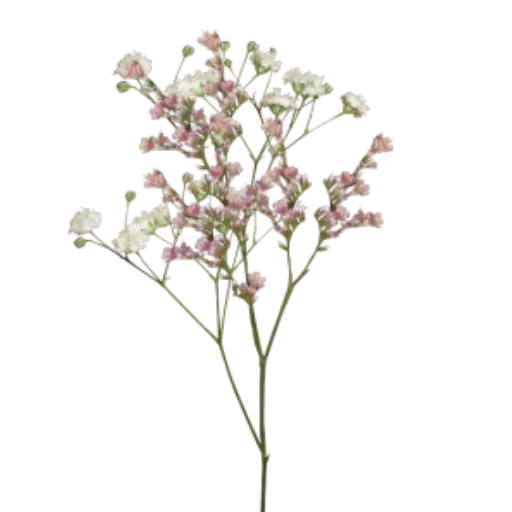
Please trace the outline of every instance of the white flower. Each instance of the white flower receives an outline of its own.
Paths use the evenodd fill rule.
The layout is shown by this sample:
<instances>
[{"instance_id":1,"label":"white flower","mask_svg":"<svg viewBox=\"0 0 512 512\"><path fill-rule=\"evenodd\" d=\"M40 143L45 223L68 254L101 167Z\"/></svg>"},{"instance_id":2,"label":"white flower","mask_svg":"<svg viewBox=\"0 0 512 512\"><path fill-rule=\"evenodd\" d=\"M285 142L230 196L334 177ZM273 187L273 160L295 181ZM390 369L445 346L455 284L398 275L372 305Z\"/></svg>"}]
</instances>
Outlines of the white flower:
<instances>
[{"instance_id":1,"label":"white flower","mask_svg":"<svg viewBox=\"0 0 512 512\"><path fill-rule=\"evenodd\" d=\"M141 250L145 248L151 239L151 234L157 230L169 225L171 221L169 210L166 206L161 203L153 208L146 209L142 213L131 218L119 234L113 241L114 247L117 254L130 254L135 255Z\"/></svg>"},{"instance_id":2,"label":"white flower","mask_svg":"<svg viewBox=\"0 0 512 512\"><path fill-rule=\"evenodd\" d=\"M340 97L344 106L344 113L352 114L356 117L360 117L367 114L366 113L370 108L366 105L365 101L361 95L356 95L350 92Z\"/></svg>"},{"instance_id":3,"label":"white flower","mask_svg":"<svg viewBox=\"0 0 512 512\"><path fill-rule=\"evenodd\" d=\"M121 231L117 239L113 240L113 244L117 252L122 253L134 253L146 247L146 243L149 239L149 236L138 223L132 223L125 229Z\"/></svg>"},{"instance_id":4,"label":"white flower","mask_svg":"<svg viewBox=\"0 0 512 512\"><path fill-rule=\"evenodd\" d=\"M165 205L161 205L156 207L150 212L143 211L140 217L134 218L132 224L137 225L148 235L154 234L157 228L168 226L170 223L170 214L168 209Z\"/></svg>"},{"instance_id":5,"label":"white flower","mask_svg":"<svg viewBox=\"0 0 512 512\"><path fill-rule=\"evenodd\" d=\"M275 57L276 57L277 52L274 48L270 48L268 52L257 51L252 53L251 57L251 61L252 61L258 74L263 74L269 71L269 70L275 72L279 71L281 66L281 61L277 61Z\"/></svg>"},{"instance_id":6,"label":"white flower","mask_svg":"<svg viewBox=\"0 0 512 512\"><path fill-rule=\"evenodd\" d=\"M283 79L284 83L291 83L295 93L303 96L318 97L332 92L332 87L328 84L323 84L323 77L310 73L312 72L301 73L299 68L293 68L284 74Z\"/></svg>"},{"instance_id":7,"label":"white flower","mask_svg":"<svg viewBox=\"0 0 512 512\"><path fill-rule=\"evenodd\" d=\"M130 78L134 79L138 78L142 78L146 76L150 73L152 67L151 62L149 59L137 52L125 55L118 64L114 74L118 74L124 78Z\"/></svg>"},{"instance_id":8,"label":"white flower","mask_svg":"<svg viewBox=\"0 0 512 512\"><path fill-rule=\"evenodd\" d=\"M203 96L203 87L205 83L211 83L220 81L220 76L216 70L211 70L204 73L198 70L192 75L187 75L181 80L176 81L165 89L164 93L166 96L175 95L180 98L189 97Z\"/></svg>"},{"instance_id":9,"label":"white flower","mask_svg":"<svg viewBox=\"0 0 512 512\"><path fill-rule=\"evenodd\" d=\"M268 106L272 112L276 115L278 115L286 110L292 110L297 108L295 103L295 99L291 96L287 94L281 94L281 88L274 88L273 92L265 95L261 101L261 106Z\"/></svg>"},{"instance_id":10,"label":"white flower","mask_svg":"<svg viewBox=\"0 0 512 512\"><path fill-rule=\"evenodd\" d=\"M80 235L90 233L95 229L99 227L101 223L101 217L100 213L82 207L83 212L77 212L70 222L70 228L68 233L74 233Z\"/></svg>"}]
</instances>

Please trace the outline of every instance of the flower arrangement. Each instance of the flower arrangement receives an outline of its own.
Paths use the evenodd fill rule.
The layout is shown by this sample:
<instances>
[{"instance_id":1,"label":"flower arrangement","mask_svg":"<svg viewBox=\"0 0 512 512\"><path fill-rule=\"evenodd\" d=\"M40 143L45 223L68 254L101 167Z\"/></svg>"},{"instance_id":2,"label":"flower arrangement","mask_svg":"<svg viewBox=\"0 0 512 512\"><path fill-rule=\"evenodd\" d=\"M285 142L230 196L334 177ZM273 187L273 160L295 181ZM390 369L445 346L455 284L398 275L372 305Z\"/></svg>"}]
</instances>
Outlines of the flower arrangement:
<instances>
[{"instance_id":1,"label":"flower arrangement","mask_svg":"<svg viewBox=\"0 0 512 512\"><path fill-rule=\"evenodd\" d=\"M162 287L218 346L233 391L261 456L261 512L266 508L267 470L269 459L265 425L265 408L267 363L281 322L290 298L320 252L327 250L326 240L337 238L347 230L365 226L382 227L382 214L359 210L351 215L343 203L351 197L368 195L369 187L362 177L364 169L376 169L375 155L393 150L391 140L381 134L374 138L369 148L352 173L346 171L326 177L323 181L329 202L315 211L314 217L318 227L318 239L305 267L296 273L292 266L291 242L295 232L307 218L300 198L312 185L307 176L288 163L287 150L321 127L344 115L360 118L370 110L361 96L348 92L341 96L342 111L312 129L311 125L316 103L334 90L322 77L295 68L284 73L283 82L292 88L287 92L278 87L268 92L271 79L282 68L276 50L262 51L255 42L250 42L240 70L235 74L232 62L226 55L231 45L214 32L205 32L197 41L212 53L206 64L208 70L179 78L183 62L194 54L194 48L187 45L173 83L161 90L150 77L152 62L140 53L127 54L118 64L115 73L124 79L116 85L119 92L136 91L152 103L150 117L169 123L173 132L170 137L162 133L141 139L140 151L176 151L197 161L201 176L183 173L181 194L159 169L145 175L144 187L161 190L161 204L128 222L129 207L136 197L135 192L127 191L124 227L109 246L95 233L101 223L100 213L84 208L71 219L69 232L79 235L74 244L78 249L93 244L111 252ZM234 380L223 344L228 305L231 296L245 301L260 370L259 429L255 428ZM288 266L285 294L269 339L266 343L260 338L255 305L266 279L251 266L250 254L272 230L279 235L278 248L282 250ZM168 282L176 260L190 260L202 268L215 287L216 328L211 330L180 300ZM235 114L246 103L254 110L266 139L261 148L254 153ZM157 272L148 265L141 253L153 237L166 244L162 253L163 271ZM230 159L230 148L237 143L244 144L251 162L245 182L241 187L242 164ZM269 75L261 99L247 93L247 87L262 75ZM309 110L306 127L293 141L289 139L301 114ZM241 80L248 59L254 68L254 74L244 87ZM258 238L258 216L271 226ZM183 240L183 232L198 233L194 244ZM265 172L258 174L260 162L268 155L270 160ZM207 150L212 148L216 161L209 162Z\"/></svg>"}]
</instances>

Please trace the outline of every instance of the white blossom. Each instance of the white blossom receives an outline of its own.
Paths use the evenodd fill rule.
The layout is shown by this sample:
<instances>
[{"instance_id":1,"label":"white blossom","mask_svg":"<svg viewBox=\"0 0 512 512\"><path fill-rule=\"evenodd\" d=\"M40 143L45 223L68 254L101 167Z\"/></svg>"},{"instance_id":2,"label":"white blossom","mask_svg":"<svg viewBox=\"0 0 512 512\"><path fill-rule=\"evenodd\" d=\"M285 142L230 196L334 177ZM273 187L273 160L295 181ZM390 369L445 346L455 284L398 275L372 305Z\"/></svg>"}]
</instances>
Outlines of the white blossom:
<instances>
[{"instance_id":1,"label":"white blossom","mask_svg":"<svg viewBox=\"0 0 512 512\"><path fill-rule=\"evenodd\" d=\"M174 95L180 98L203 96L203 87L205 83L211 83L220 81L220 76L216 70L210 70L204 73L198 70L192 75L187 75L181 80L177 80L171 85L166 88L164 92L165 96Z\"/></svg>"},{"instance_id":2,"label":"white blossom","mask_svg":"<svg viewBox=\"0 0 512 512\"><path fill-rule=\"evenodd\" d=\"M136 216L131 218L118 235L113 241L114 247L117 254L130 254L134 255L146 247L151 239L151 235L156 231L169 225L171 221L168 207L160 203L153 208L146 209Z\"/></svg>"},{"instance_id":3,"label":"white blossom","mask_svg":"<svg viewBox=\"0 0 512 512\"><path fill-rule=\"evenodd\" d=\"M146 243L149 239L149 236L138 223L132 223L127 226L127 228L121 231L117 239L113 240L113 244L117 252L122 253L135 253L146 247Z\"/></svg>"},{"instance_id":4,"label":"white blossom","mask_svg":"<svg viewBox=\"0 0 512 512\"><path fill-rule=\"evenodd\" d=\"M348 109L348 114L355 119L360 119L367 116L370 109L365 97L360 93L355 93L351 91L348 91L343 94L343 102Z\"/></svg>"},{"instance_id":5,"label":"white blossom","mask_svg":"<svg viewBox=\"0 0 512 512\"><path fill-rule=\"evenodd\" d=\"M276 58L277 51L272 47L268 52L256 51L251 54L251 60L255 67L257 74L263 74L269 71L269 70L275 72L279 71L281 66L281 61L277 61Z\"/></svg>"},{"instance_id":6,"label":"white blossom","mask_svg":"<svg viewBox=\"0 0 512 512\"><path fill-rule=\"evenodd\" d=\"M299 68L294 68L283 74L283 79L284 83L291 83L295 93L303 96L318 97L332 92L332 87L328 84L322 84L324 77L313 74L309 71L305 73L301 73Z\"/></svg>"},{"instance_id":7,"label":"white blossom","mask_svg":"<svg viewBox=\"0 0 512 512\"><path fill-rule=\"evenodd\" d=\"M293 111L297 108L298 102L291 94L284 93L279 87L273 87L270 91L266 96L264 96L260 103L264 107L276 106L280 107L289 112Z\"/></svg>"},{"instance_id":8,"label":"white blossom","mask_svg":"<svg viewBox=\"0 0 512 512\"><path fill-rule=\"evenodd\" d=\"M70 228L68 233L74 233L80 235L91 233L95 229L99 228L101 221L101 217L100 213L84 208L83 207L81 212L77 212L70 222Z\"/></svg>"},{"instance_id":9,"label":"white blossom","mask_svg":"<svg viewBox=\"0 0 512 512\"><path fill-rule=\"evenodd\" d=\"M142 78L146 76L150 73L152 66L151 62L149 59L137 52L125 55L119 62L114 74L118 74L124 78L130 78L134 79L138 78Z\"/></svg>"}]
</instances>

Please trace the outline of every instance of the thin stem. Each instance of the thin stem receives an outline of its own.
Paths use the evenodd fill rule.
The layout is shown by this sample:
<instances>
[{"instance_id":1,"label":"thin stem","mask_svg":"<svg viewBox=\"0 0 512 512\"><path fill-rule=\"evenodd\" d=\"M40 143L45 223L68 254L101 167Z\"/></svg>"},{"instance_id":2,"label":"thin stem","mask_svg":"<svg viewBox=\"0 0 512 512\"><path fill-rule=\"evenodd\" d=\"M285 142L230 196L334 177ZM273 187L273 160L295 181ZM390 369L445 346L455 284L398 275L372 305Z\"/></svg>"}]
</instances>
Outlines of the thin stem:
<instances>
[{"instance_id":1,"label":"thin stem","mask_svg":"<svg viewBox=\"0 0 512 512\"><path fill-rule=\"evenodd\" d=\"M313 99L312 107L311 108L310 113L305 130L306 134L309 130L309 126L312 119L313 114L316 103L316 97L314 101Z\"/></svg>"},{"instance_id":2,"label":"thin stem","mask_svg":"<svg viewBox=\"0 0 512 512\"><path fill-rule=\"evenodd\" d=\"M259 75L257 74L244 86L243 87L245 90Z\"/></svg>"},{"instance_id":3,"label":"thin stem","mask_svg":"<svg viewBox=\"0 0 512 512\"><path fill-rule=\"evenodd\" d=\"M248 145L248 144L243 136L244 135L240 135L240 137L247 149L252 160L255 161L255 157L252 151Z\"/></svg>"},{"instance_id":4,"label":"thin stem","mask_svg":"<svg viewBox=\"0 0 512 512\"><path fill-rule=\"evenodd\" d=\"M279 326L283 315L288 303L294 288L295 284L293 280L292 266L290 250L290 242L289 240L287 247L288 280L288 286L277 318L272 331L264 356L265 360L268 358Z\"/></svg>"},{"instance_id":5,"label":"thin stem","mask_svg":"<svg viewBox=\"0 0 512 512\"><path fill-rule=\"evenodd\" d=\"M262 241L273 228L273 226L271 226L256 242L255 244L251 246L251 248L247 251L247 255L249 255L252 250ZM232 270L232 272L234 272L244 260L242 257L236 264Z\"/></svg>"},{"instance_id":6,"label":"thin stem","mask_svg":"<svg viewBox=\"0 0 512 512\"><path fill-rule=\"evenodd\" d=\"M124 224L124 228L127 229L127 221L128 217L129 207L130 202L128 201L126 201L126 208Z\"/></svg>"},{"instance_id":7,"label":"thin stem","mask_svg":"<svg viewBox=\"0 0 512 512\"><path fill-rule=\"evenodd\" d=\"M181 61L175 76L175 81L177 80L182 67L184 62L186 58L184 55Z\"/></svg>"},{"instance_id":8,"label":"thin stem","mask_svg":"<svg viewBox=\"0 0 512 512\"><path fill-rule=\"evenodd\" d=\"M260 435L261 443L262 465L261 488L261 512L265 512L266 506L267 471L269 456L267 453L266 432L265 425L265 398L266 376L266 360L262 359L260 362Z\"/></svg>"},{"instance_id":9,"label":"thin stem","mask_svg":"<svg viewBox=\"0 0 512 512\"><path fill-rule=\"evenodd\" d=\"M264 91L262 95L264 97L267 91L270 84L273 73L272 74L272 70L269 74L269 78L267 82L267 84Z\"/></svg>"},{"instance_id":10,"label":"thin stem","mask_svg":"<svg viewBox=\"0 0 512 512\"><path fill-rule=\"evenodd\" d=\"M219 110L205 97L207 96L202 96L203 100L211 107L213 108L216 113L219 113Z\"/></svg>"},{"instance_id":11,"label":"thin stem","mask_svg":"<svg viewBox=\"0 0 512 512\"><path fill-rule=\"evenodd\" d=\"M178 296L170 286L162 282L144 259L140 252L136 258L131 257L127 258L129 263L138 270L143 270L159 289L181 308L184 314L204 331L208 336L216 345L230 385L241 412L246 422L251 436L262 459L266 458L266 454L262 447L259 437L246 405L240 392L227 357L224 345L217 335L207 326L203 324L197 316ZM115 254L113 248L93 235L89 238L98 247L111 254Z\"/></svg>"},{"instance_id":12,"label":"thin stem","mask_svg":"<svg viewBox=\"0 0 512 512\"><path fill-rule=\"evenodd\" d=\"M308 135L312 133L321 127L337 118L342 116L344 113L343 111L324 122L312 129L306 132L306 131L294 141L289 145L285 148L285 151L289 149L303 138Z\"/></svg>"},{"instance_id":13,"label":"thin stem","mask_svg":"<svg viewBox=\"0 0 512 512\"><path fill-rule=\"evenodd\" d=\"M261 147L260 151L259 151L257 156L253 155L249 156L250 163L250 167L248 179L249 183L253 183L256 178L263 159L268 149L272 143L273 139L267 135L265 141Z\"/></svg>"},{"instance_id":14,"label":"thin stem","mask_svg":"<svg viewBox=\"0 0 512 512\"><path fill-rule=\"evenodd\" d=\"M237 78L237 83L241 82L240 81L241 76L246 63L248 58L249 52L250 51L247 51L242 65Z\"/></svg>"},{"instance_id":15,"label":"thin stem","mask_svg":"<svg viewBox=\"0 0 512 512\"><path fill-rule=\"evenodd\" d=\"M263 353L260 340L256 317L254 308L254 304L249 303L249 308L251 327L253 335L254 342L259 356L263 358ZM246 241L242 242L241 243L242 254L244 265L246 281L249 281L248 274L249 276L249 271L247 258Z\"/></svg>"}]
</instances>

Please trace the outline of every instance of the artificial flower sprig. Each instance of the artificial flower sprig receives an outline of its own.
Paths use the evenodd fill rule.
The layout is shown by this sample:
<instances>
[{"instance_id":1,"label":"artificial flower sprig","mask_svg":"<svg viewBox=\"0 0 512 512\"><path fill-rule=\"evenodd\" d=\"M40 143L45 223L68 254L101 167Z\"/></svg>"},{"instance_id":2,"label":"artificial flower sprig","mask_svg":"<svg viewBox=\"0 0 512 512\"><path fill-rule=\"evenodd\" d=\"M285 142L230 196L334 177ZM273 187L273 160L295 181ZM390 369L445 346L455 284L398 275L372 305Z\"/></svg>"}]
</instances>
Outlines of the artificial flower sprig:
<instances>
[{"instance_id":1,"label":"artificial flower sprig","mask_svg":"<svg viewBox=\"0 0 512 512\"><path fill-rule=\"evenodd\" d=\"M74 244L79 248L91 243L109 250L157 283L179 304L218 345L233 390L261 455L262 464L261 511L265 510L268 459L265 424L265 381L267 361L286 307L294 290L318 253L327 249L326 240L335 238L348 229L366 226L380 227L383 222L381 214L359 210L351 216L344 202L351 197L368 195L369 187L362 177L364 169L376 169L375 155L393 150L390 139L381 134L376 136L353 172L335 172L323 180L329 202L313 213L318 226L318 238L308 262L300 272L293 272L291 244L294 233L307 218L301 197L311 186L310 179L287 161L288 149L322 126L344 115L361 118L369 109L363 98L350 92L341 95L342 111L311 129L316 102L334 90L322 77L294 68L283 74L283 82L290 90L275 87L269 92L270 81L282 67L274 47L264 53L255 42L248 43L246 55L237 74L233 69L233 63L226 55L231 45L215 32L205 32L197 41L212 53L206 62L207 69L179 78L184 61L195 53L189 45L183 48L181 61L173 81L166 89L160 89L150 77L152 62L139 53L127 54L114 71L124 79L116 85L121 93L134 90L151 101L150 118L169 122L171 135L162 133L142 138L139 149L146 154L152 151L177 151L196 161L200 174L183 173L180 187L158 170L145 174L144 187L161 190L162 202L149 212L143 212L128 223L129 207L136 197L135 191L126 192L125 225L111 246L102 241L95 232L100 227L101 215L93 210L83 209L72 218L69 231L79 235ZM260 406L259 433L255 429L234 381L223 346L223 335L231 293L247 303L249 319L260 368ZM279 235L278 247L285 251L288 268L286 291L268 342L262 343L257 321L255 305L259 291L265 286L265 278L250 265L250 254L272 230ZM168 283L175 260L191 260L198 264L213 282L215 289L216 329L209 329L182 303ZM244 137L242 126L234 117L244 104L251 104L265 137L262 147L256 152ZM164 269L159 272L152 269L140 254L152 237L164 243L162 254ZM243 165L230 159L230 149L236 142L244 145L250 158L246 180L242 181ZM262 75L269 75L260 99L246 89ZM305 129L293 141L289 138L299 117L309 110ZM249 60L255 72L244 86L241 80ZM270 227L258 238L258 214ZM265 171L258 176L259 165L268 154L270 161ZM184 232L197 233L192 245L182 239ZM214 161L209 161L206 150L214 147ZM234 277L239 268L242 275L240 282ZM221 288L222 280L228 282L223 294Z\"/></svg>"}]
</instances>

